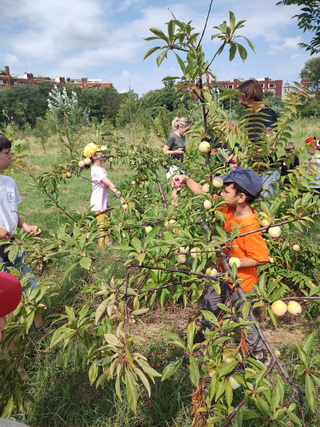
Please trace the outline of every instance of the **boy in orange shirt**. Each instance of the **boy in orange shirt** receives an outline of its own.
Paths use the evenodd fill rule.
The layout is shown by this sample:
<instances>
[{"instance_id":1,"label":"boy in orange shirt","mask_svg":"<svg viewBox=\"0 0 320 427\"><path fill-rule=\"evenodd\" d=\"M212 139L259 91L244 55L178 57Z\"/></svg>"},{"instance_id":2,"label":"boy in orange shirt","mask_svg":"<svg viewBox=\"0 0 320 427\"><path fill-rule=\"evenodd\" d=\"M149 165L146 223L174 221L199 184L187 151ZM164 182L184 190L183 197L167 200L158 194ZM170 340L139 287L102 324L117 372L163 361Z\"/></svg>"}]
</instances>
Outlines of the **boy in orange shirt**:
<instances>
[{"instance_id":1,"label":"boy in orange shirt","mask_svg":"<svg viewBox=\"0 0 320 427\"><path fill-rule=\"evenodd\" d=\"M251 207L252 202L258 197L262 188L262 182L258 174L251 170L242 167L238 167L225 176L221 177L224 183L224 187L221 195L227 204L222 208L222 212L226 215L223 229L229 233L236 227L240 227L239 234L246 233L260 228L260 226L256 211ZM241 280L240 285L244 292L254 292L254 283L258 283L258 278L256 267L269 262L269 258L268 249L260 231L235 239L232 248L225 250L228 256L237 256L240 260L241 264L238 270L238 276ZM244 303L240 298L238 292L226 283L220 283L221 293L219 296L213 287L214 286L210 286L202 302L202 310L210 311L217 316L220 311L218 304L225 302L228 297L232 298L232 306L236 306L240 317L242 317L242 307ZM267 365L270 361L261 341L259 339L257 330L254 324L251 324L246 339L246 343L251 354L258 360ZM173 177L173 185L176 186L177 180L180 184L184 184L195 194L202 194L202 186L185 175L177 175ZM213 325L207 320L203 318L202 322L202 330L198 331L195 342L204 342L204 332L206 328L211 329ZM247 299L251 299L255 296L248 296Z\"/></svg>"}]
</instances>

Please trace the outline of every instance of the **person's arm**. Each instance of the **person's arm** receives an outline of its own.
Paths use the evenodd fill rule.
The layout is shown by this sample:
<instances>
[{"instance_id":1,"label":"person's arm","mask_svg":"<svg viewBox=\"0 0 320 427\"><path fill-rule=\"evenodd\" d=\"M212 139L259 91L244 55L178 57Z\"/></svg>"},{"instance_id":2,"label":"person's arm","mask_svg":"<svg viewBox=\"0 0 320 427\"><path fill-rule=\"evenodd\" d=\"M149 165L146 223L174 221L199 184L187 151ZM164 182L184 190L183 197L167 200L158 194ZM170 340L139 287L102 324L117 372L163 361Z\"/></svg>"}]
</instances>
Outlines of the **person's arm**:
<instances>
[{"instance_id":1,"label":"person's arm","mask_svg":"<svg viewBox=\"0 0 320 427\"><path fill-rule=\"evenodd\" d=\"M176 175L172 177L172 186L176 188L181 186L183 184L185 184L193 193L194 194L201 194L202 192L202 187L201 185L197 183L186 175ZM180 183L180 186L179 184L177 186L177 182Z\"/></svg>"},{"instance_id":2,"label":"person's arm","mask_svg":"<svg viewBox=\"0 0 320 427\"><path fill-rule=\"evenodd\" d=\"M23 228L27 233L32 234L36 237L41 236L39 235L43 232L42 231L38 226L33 226L29 225L23 221L19 216L18 219L18 224L17 224L19 228Z\"/></svg>"},{"instance_id":3,"label":"person's arm","mask_svg":"<svg viewBox=\"0 0 320 427\"><path fill-rule=\"evenodd\" d=\"M163 149L163 153L166 154L171 154L169 155L176 154L183 154L184 152L183 148L179 148L176 150L171 150L171 147L170 147L166 145L164 145Z\"/></svg>"},{"instance_id":4,"label":"person's arm","mask_svg":"<svg viewBox=\"0 0 320 427\"><path fill-rule=\"evenodd\" d=\"M0 227L0 240L10 240L10 232Z\"/></svg>"},{"instance_id":5,"label":"person's arm","mask_svg":"<svg viewBox=\"0 0 320 427\"><path fill-rule=\"evenodd\" d=\"M108 177L104 177L101 181L107 186L108 186L111 191L116 195L120 197L121 195L119 191L118 191L116 187Z\"/></svg>"},{"instance_id":6,"label":"person's arm","mask_svg":"<svg viewBox=\"0 0 320 427\"><path fill-rule=\"evenodd\" d=\"M269 262L270 261L258 261L254 259L249 257L244 257L246 258L240 258L241 264L239 268L249 268L261 266Z\"/></svg>"}]
</instances>

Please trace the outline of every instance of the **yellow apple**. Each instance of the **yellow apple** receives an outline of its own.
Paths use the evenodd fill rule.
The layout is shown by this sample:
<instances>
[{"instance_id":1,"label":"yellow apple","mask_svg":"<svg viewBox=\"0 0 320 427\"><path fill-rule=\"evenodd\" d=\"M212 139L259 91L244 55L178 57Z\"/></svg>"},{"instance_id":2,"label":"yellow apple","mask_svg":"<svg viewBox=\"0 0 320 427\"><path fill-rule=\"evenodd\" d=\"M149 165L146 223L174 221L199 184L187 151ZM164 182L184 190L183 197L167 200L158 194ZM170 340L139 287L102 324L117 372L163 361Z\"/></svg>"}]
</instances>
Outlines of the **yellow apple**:
<instances>
[{"instance_id":1,"label":"yellow apple","mask_svg":"<svg viewBox=\"0 0 320 427\"><path fill-rule=\"evenodd\" d=\"M179 252L184 254L189 252L189 246L185 247L181 247L179 248Z\"/></svg>"},{"instance_id":2,"label":"yellow apple","mask_svg":"<svg viewBox=\"0 0 320 427\"><path fill-rule=\"evenodd\" d=\"M198 257L197 251L198 252L201 250L197 247L195 247L191 249L190 254L191 252L191 257L195 259Z\"/></svg>"},{"instance_id":3,"label":"yellow apple","mask_svg":"<svg viewBox=\"0 0 320 427\"><path fill-rule=\"evenodd\" d=\"M241 387L241 384L238 383L234 378L235 377L230 376L229 379L229 381L233 390L235 390Z\"/></svg>"},{"instance_id":4,"label":"yellow apple","mask_svg":"<svg viewBox=\"0 0 320 427\"><path fill-rule=\"evenodd\" d=\"M85 158L84 161L85 165L90 165L91 161L91 159L89 158Z\"/></svg>"},{"instance_id":5,"label":"yellow apple","mask_svg":"<svg viewBox=\"0 0 320 427\"><path fill-rule=\"evenodd\" d=\"M171 219L165 222L165 227L169 227L167 226L174 224L176 221L173 219Z\"/></svg>"},{"instance_id":6,"label":"yellow apple","mask_svg":"<svg viewBox=\"0 0 320 427\"><path fill-rule=\"evenodd\" d=\"M300 250L300 246L297 244L296 244L292 246L292 249L295 251L299 251Z\"/></svg>"},{"instance_id":7,"label":"yellow apple","mask_svg":"<svg viewBox=\"0 0 320 427\"><path fill-rule=\"evenodd\" d=\"M231 268L235 262L236 265L238 269L241 265L241 262L239 258L237 257L231 257L229 260L229 264Z\"/></svg>"},{"instance_id":8,"label":"yellow apple","mask_svg":"<svg viewBox=\"0 0 320 427\"><path fill-rule=\"evenodd\" d=\"M219 177L215 177L212 181L213 186L216 188L221 188L223 185L223 180Z\"/></svg>"},{"instance_id":9,"label":"yellow apple","mask_svg":"<svg viewBox=\"0 0 320 427\"><path fill-rule=\"evenodd\" d=\"M67 171L69 172L66 172L66 176L67 178L71 178L72 176L71 172Z\"/></svg>"},{"instance_id":10,"label":"yellow apple","mask_svg":"<svg viewBox=\"0 0 320 427\"><path fill-rule=\"evenodd\" d=\"M205 209L205 210L209 210L212 206L212 204L210 200L205 200L203 205Z\"/></svg>"},{"instance_id":11,"label":"yellow apple","mask_svg":"<svg viewBox=\"0 0 320 427\"><path fill-rule=\"evenodd\" d=\"M108 158L108 161L111 163L113 161L113 157L112 156Z\"/></svg>"},{"instance_id":12,"label":"yellow apple","mask_svg":"<svg viewBox=\"0 0 320 427\"><path fill-rule=\"evenodd\" d=\"M212 378L215 373L215 368L212 368L207 371L207 375Z\"/></svg>"},{"instance_id":13,"label":"yellow apple","mask_svg":"<svg viewBox=\"0 0 320 427\"><path fill-rule=\"evenodd\" d=\"M276 238L280 237L281 233L281 228L278 226L274 226L276 227L269 228L268 231L269 235L274 238Z\"/></svg>"},{"instance_id":14,"label":"yellow apple","mask_svg":"<svg viewBox=\"0 0 320 427\"><path fill-rule=\"evenodd\" d=\"M85 162L83 161L79 161L78 166L81 168L85 166Z\"/></svg>"},{"instance_id":15,"label":"yellow apple","mask_svg":"<svg viewBox=\"0 0 320 427\"><path fill-rule=\"evenodd\" d=\"M131 181L131 184L134 185L136 184L136 181L132 180L134 181Z\"/></svg>"},{"instance_id":16,"label":"yellow apple","mask_svg":"<svg viewBox=\"0 0 320 427\"><path fill-rule=\"evenodd\" d=\"M298 302L294 301L290 301L288 305L288 311L290 314L297 315L301 313L302 312L302 308L300 304Z\"/></svg>"},{"instance_id":17,"label":"yellow apple","mask_svg":"<svg viewBox=\"0 0 320 427\"><path fill-rule=\"evenodd\" d=\"M281 356L281 352L279 350L275 350L275 352L274 353L277 358L279 358Z\"/></svg>"},{"instance_id":18,"label":"yellow apple","mask_svg":"<svg viewBox=\"0 0 320 427\"><path fill-rule=\"evenodd\" d=\"M145 228L145 232L148 234L152 229L152 227L150 226L146 226Z\"/></svg>"},{"instance_id":19,"label":"yellow apple","mask_svg":"<svg viewBox=\"0 0 320 427\"><path fill-rule=\"evenodd\" d=\"M207 269L205 274L209 276L214 276L218 273L217 272L216 268L209 268Z\"/></svg>"},{"instance_id":20,"label":"yellow apple","mask_svg":"<svg viewBox=\"0 0 320 427\"><path fill-rule=\"evenodd\" d=\"M191 87L190 94L190 98L195 101L199 100L199 99L201 95L201 90L198 88L193 87L192 89Z\"/></svg>"},{"instance_id":21,"label":"yellow apple","mask_svg":"<svg viewBox=\"0 0 320 427\"><path fill-rule=\"evenodd\" d=\"M272 310L277 316L281 316L285 314L287 310L287 305L283 302L284 301L278 300L274 302L271 307Z\"/></svg>"},{"instance_id":22,"label":"yellow apple","mask_svg":"<svg viewBox=\"0 0 320 427\"><path fill-rule=\"evenodd\" d=\"M209 183L204 183L206 184L203 184L202 188L202 192L208 193L210 188L210 187Z\"/></svg>"},{"instance_id":23,"label":"yellow apple","mask_svg":"<svg viewBox=\"0 0 320 427\"><path fill-rule=\"evenodd\" d=\"M263 219L262 219L261 223L263 227L266 227L270 225L271 223L270 219L265 218Z\"/></svg>"},{"instance_id":24,"label":"yellow apple","mask_svg":"<svg viewBox=\"0 0 320 427\"><path fill-rule=\"evenodd\" d=\"M274 263L274 261L273 257L269 257L269 261L270 263Z\"/></svg>"},{"instance_id":25,"label":"yellow apple","mask_svg":"<svg viewBox=\"0 0 320 427\"><path fill-rule=\"evenodd\" d=\"M186 255L182 254L179 254L177 258L178 263L181 264L185 263L186 261Z\"/></svg>"},{"instance_id":26,"label":"yellow apple","mask_svg":"<svg viewBox=\"0 0 320 427\"><path fill-rule=\"evenodd\" d=\"M125 211L129 210L128 209L127 203L126 205L125 203L121 205L121 208Z\"/></svg>"},{"instance_id":27,"label":"yellow apple","mask_svg":"<svg viewBox=\"0 0 320 427\"><path fill-rule=\"evenodd\" d=\"M210 149L210 145L209 142L205 141L202 141L199 146L199 151L202 153L209 153Z\"/></svg>"}]
</instances>

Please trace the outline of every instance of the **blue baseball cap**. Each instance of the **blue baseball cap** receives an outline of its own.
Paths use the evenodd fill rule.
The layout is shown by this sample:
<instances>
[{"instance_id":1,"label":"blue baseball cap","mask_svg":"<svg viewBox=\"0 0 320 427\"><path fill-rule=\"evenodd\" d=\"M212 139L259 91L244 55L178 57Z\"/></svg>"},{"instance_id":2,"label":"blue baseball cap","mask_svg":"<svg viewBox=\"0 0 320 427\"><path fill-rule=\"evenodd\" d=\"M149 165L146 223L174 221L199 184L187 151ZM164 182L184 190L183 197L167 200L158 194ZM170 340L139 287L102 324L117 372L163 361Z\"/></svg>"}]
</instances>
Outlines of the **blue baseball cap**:
<instances>
[{"instance_id":1,"label":"blue baseball cap","mask_svg":"<svg viewBox=\"0 0 320 427\"><path fill-rule=\"evenodd\" d=\"M254 197L258 196L263 186L260 176L252 170L239 166L226 175L221 177L224 183L236 183Z\"/></svg>"}]
</instances>

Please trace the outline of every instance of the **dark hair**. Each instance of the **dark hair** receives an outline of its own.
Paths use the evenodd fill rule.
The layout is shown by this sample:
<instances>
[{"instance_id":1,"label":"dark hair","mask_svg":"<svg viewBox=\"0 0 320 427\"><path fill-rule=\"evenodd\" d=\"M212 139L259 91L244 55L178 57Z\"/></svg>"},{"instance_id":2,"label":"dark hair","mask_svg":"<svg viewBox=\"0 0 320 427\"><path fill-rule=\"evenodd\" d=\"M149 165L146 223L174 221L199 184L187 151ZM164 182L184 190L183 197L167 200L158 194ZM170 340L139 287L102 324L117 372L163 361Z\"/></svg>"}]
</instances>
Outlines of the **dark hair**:
<instances>
[{"instance_id":1,"label":"dark hair","mask_svg":"<svg viewBox=\"0 0 320 427\"><path fill-rule=\"evenodd\" d=\"M292 142L288 142L286 146L285 145L284 149L286 152L290 152L294 150L295 148L295 144Z\"/></svg>"},{"instance_id":2,"label":"dark hair","mask_svg":"<svg viewBox=\"0 0 320 427\"><path fill-rule=\"evenodd\" d=\"M262 101L263 95L263 91L262 87L259 82L255 79L249 79L240 85L237 89L239 91L243 93L246 99L253 102L257 102Z\"/></svg>"},{"instance_id":3,"label":"dark hair","mask_svg":"<svg viewBox=\"0 0 320 427\"><path fill-rule=\"evenodd\" d=\"M260 196L260 191L259 193L256 197L252 195L251 194L236 183L234 182L226 182L225 185L228 186L232 184L233 184L233 188L235 189L236 193L236 195L240 195L238 194L243 193L246 197L246 203L251 204Z\"/></svg>"},{"instance_id":4,"label":"dark hair","mask_svg":"<svg viewBox=\"0 0 320 427\"><path fill-rule=\"evenodd\" d=\"M0 153L3 149L7 149L9 148L10 150L11 146L11 143L8 138L4 135L0 133Z\"/></svg>"}]
</instances>

